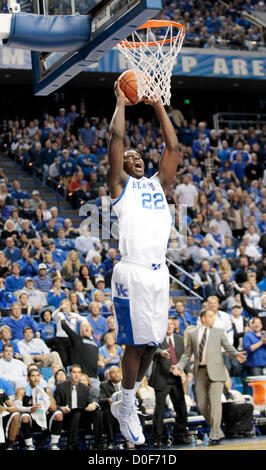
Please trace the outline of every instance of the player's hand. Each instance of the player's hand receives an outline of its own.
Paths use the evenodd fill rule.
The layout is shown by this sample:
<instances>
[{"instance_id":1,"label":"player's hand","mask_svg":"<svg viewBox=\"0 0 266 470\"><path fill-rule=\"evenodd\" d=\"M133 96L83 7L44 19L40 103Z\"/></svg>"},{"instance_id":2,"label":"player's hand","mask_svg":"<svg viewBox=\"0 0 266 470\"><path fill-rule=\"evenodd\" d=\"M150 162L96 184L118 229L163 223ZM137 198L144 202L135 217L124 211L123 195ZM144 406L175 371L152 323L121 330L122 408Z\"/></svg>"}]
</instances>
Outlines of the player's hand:
<instances>
[{"instance_id":1,"label":"player's hand","mask_svg":"<svg viewBox=\"0 0 266 470\"><path fill-rule=\"evenodd\" d=\"M114 84L114 91L117 99L120 98L122 98L127 106L131 106L134 104L130 102L121 89L119 85L119 81L117 80Z\"/></svg>"}]
</instances>

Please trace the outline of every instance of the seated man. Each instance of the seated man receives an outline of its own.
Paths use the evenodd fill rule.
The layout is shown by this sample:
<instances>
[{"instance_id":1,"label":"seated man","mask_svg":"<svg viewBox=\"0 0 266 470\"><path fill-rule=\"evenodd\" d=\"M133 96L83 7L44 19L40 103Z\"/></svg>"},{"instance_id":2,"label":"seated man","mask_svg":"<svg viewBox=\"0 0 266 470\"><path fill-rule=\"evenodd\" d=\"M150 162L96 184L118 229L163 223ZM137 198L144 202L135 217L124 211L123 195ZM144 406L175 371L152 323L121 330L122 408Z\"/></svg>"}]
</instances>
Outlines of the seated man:
<instances>
[{"instance_id":1,"label":"seated man","mask_svg":"<svg viewBox=\"0 0 266 470\"><path fill-rule=\"evenodd\" d=\"M23 358L23 362L27 365L34 363L40 368L45 367L49 367L53 362L57 362L63 367L61 359L57 351L50 352L50 350L46 344L42 339L38 338L34 338L34 330L29 326L24 328L23 333L24 339L19 341L18 344L19 349Z\"/></svg>"},{"instance_id":2,"label":"seated man","mask_svg":"<svg viewBox=\"0 0 266 470\"><path fill-rule=\"evenodd\" d=\"M5 344L3 348L3 356L0 360L0 377L5 379L11 382L15 385L22 377L27 375L27 368L25 364L21 360L13 358L13 346L10 344Z\"/></svg>"},{"instance_id":3,"label":"seated man","mask_svg":"<svg viewBox=\"0 0 266 470\"><path fill-rule=\"evenodd\" d=\"M86 318L87 320L90 324L93 329L95 338L96 338L98 345L100 345L102 336L107 332L108 328L106 319L99 314L99 303L94 301L90 302L90 313Z\"/></svg>"},{"instance_id":4,"label":"seated man","mask_svg":"<svg viewBox=\"0 0 266 470\"><path fill-rule=\"evenodd\" d=\"M40 432L49 429L51 436L50 450L59 450L58 444L62 430L63 416L62 411L58 409L50 388L43 389L40 385L40 374L38 370L33 369L28 372L28 385L17 389L14 403L19 411L22 413L21 418L21 432L25 442L27 450L35 450L32 437L33 432Z\"/></svg>"},{"instance_id":5,"label":"seated man","mask_svg":"<svg viewBox=\"0 0 266 470\"><path fill-rule=\"evenodd\" d=\"M81 367L74 363L69 370L70 380L57 384L54 394L55 399L57 404L63 413L64 417L63 428L68 431L68 439L67 450L72 450L77 449L78 429L88 429L88 425L93 424L95 436L95 449L101 450L102 446L101 442L102 434L101 414L98 403L91 401L89 386L80 383Z\"/></svg>"},{"instance_id":6,"label":"seated man","mask_svg":"<svg viewBox=\"0 0 266 470\"><path fill-rule=\"evenodd\" d=\"M5 287L7 291L14 292L24 287L25 280L23 276L20 276L20 266L17 262L12 264L12 274L5 279Z\"/></svg>"},{"instance_id":7,"label":"seated man","mask_svg":"<svg viewBox=\"0 0 266 470\"><path fill-rule=\"evenodd\" d=\"M12 332L11 328L7 325L4 325L0 327L0 357L4 356L3 355L3 348L5 344L11 344L13 347L13 357L17 359L22 359L22 356L18 347L17 343L13 340L12 339Z\"/></svg>"},{"instance_id":8,"label":"seated man","mask_svg":"<svg viewBox=\"0 0 266 470\"><path fill-rule=\"evenodd\" d=\"M20 415L16 407L5 390L2 386L2 379L0 379L0 412L2 420L2 426L0 425L0 444L6 439L6 450L14 450L15 441L19 431Z\"/></svg>"},{"instance_id":9,"label":"seated man","mask_svg":"<svg viewBox=\"0 0 266 470\"><path fill-rule=\"evenodd\" d=\"M35 320L31 317L27 315L21 313L21 306L18 302L14 302L11 306L11 316L2 318L1 325L9 325L12 331L12 335L14 340L18 340L23 339L23 331L26 326L31 326L35 334L37 331L38 325ZM36 334L39 335L39 333Z\"/></svg>"},{"instance_id":10,"label":"seated man","mask_svg":"<svg viewBox=\"0 0 266 470\"><path fill-rule=\"evenodd\" d=\"M31 277L27 277L25 280L25 285L22 290L15 292L18 297L21 293L25 293L24 292L28 294L28 303L37 311L38 311L43 307L47 305L47 294L38 289L35 288L33 279Z\"/></svg>"},{"instance_id":11,"label":"seated man","mask_svg":"<svg viewBox=\"0 0 266 470\"><path fill-rule=\"evenodd\" d=\"M101 407L103 414L103 426L108 438L108 449L114 449L115 431L116 427L119 432L119 424L116 418L112 414L111 412L112 396L114 392L121 390L121 372L118 366L114 366L109 369L108 374L108 379L100 383L100 390L99 403Z\"/></svg>"}]
</instances>

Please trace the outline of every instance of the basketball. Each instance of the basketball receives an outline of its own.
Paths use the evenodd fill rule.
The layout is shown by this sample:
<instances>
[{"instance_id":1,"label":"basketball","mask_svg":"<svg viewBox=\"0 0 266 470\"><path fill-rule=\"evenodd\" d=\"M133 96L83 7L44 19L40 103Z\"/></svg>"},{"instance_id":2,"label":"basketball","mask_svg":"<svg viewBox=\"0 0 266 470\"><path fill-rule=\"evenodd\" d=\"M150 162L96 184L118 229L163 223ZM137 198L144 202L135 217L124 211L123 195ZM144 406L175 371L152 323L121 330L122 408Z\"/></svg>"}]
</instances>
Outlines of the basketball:
<instances>
[{"instance_id":1,"label":"basketball","mask_svg":"<svg viewBox=\"0 0 266 470\"><path fill-rule=\"evenodd\" d=\"M118 79L120 87L123 92L132 104L135 104L142 100L138 98L138 86L134 70L133 69L129 69L122 73Z\"/></svg>"}]
</instances>

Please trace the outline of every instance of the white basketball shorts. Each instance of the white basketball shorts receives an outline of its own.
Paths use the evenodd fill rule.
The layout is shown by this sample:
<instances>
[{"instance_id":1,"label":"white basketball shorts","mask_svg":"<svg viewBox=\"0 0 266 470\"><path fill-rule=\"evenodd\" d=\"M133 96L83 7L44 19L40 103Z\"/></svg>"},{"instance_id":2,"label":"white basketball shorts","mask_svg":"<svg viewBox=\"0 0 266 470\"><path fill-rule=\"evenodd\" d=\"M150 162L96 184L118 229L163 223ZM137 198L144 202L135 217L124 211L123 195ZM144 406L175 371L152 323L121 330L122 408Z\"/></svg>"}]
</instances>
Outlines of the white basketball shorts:
<instances>
[{"instance_id":1,"label":"white basketball shorts","mask_svg":"<svg viewBox=\"0 0 266 470\"><path fill-rule=\"evenodd\" d=\"M117 344L144 345L159 345L165 337L167 329L169 306L169 272L166 264L156 265L153 269L133 262L129 262L122 260L114 266L112 278L112 293L115 312L115 317L117 340Z\"/></svg>"}]
</instances>

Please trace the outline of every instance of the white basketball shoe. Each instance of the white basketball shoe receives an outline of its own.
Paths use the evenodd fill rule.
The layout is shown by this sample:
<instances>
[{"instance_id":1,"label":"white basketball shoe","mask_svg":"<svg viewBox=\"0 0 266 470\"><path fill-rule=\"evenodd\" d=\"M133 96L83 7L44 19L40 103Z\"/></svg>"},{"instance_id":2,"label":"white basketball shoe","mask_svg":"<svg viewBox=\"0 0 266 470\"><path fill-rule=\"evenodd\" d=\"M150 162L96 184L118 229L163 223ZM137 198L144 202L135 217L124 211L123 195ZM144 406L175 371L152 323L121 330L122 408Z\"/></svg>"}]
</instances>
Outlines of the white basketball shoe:
<instances>
[{"instance_id":1,"label":"white basketball shoe","mask_svg":"<svg viewBox=\"0 0 266 470\"><path fill-rule=\"evenodd\" d=\"M142 445L145 441L145 437L143 433L142 427L137 413L136 406L122 411L122 404L121 400L112 403L111 408L112 415L118 420L120 427L121 434L125 437L126 440L136 445Z\"/></svg>"}]
</instances>

